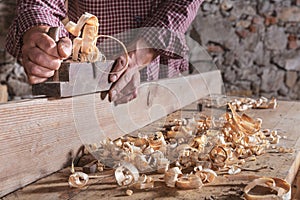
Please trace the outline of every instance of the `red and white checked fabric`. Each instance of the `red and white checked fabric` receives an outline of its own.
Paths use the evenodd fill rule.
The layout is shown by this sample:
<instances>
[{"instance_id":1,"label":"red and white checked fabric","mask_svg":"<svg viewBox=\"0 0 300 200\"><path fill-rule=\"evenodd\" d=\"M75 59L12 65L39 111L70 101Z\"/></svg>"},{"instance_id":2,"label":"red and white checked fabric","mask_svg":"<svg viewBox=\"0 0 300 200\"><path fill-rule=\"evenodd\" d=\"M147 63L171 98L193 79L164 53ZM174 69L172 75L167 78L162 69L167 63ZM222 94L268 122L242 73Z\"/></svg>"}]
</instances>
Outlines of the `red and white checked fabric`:
<instances>
[{"instance_id":1,"label":"red and white checked fabric","mask_svg":"<svg viewBox=\"0 0 300 200\"><path fill-rule=\"evenodd\" d=\"M118 1L108 0L69 0L68 9L68 15L64 4L64 0L18 0L17 15L9 31L6 47L9 53L16 57L21 57L22 35L33 26L40 25L58 26L62 27L62 31L61 36L69 36L62 24L61 20L68 16L70 20L76 22L83 13L86 12L96 15L99 20L99 34L115 36L127 44L139 37L143 37L151 47L155 48L159 55L156 59L143 70L141 72L142 77L147 75L147 80L153 80L160 78L171 77L187 69L188 65L187 53L188 49L185 42L185 38L184 34L195 16L199 7L203 0L122 0ZM99 39L99 45L101 52L114 54L117 50L113 50L115 43L111 41Z\"/></svg>"}]
</instances>

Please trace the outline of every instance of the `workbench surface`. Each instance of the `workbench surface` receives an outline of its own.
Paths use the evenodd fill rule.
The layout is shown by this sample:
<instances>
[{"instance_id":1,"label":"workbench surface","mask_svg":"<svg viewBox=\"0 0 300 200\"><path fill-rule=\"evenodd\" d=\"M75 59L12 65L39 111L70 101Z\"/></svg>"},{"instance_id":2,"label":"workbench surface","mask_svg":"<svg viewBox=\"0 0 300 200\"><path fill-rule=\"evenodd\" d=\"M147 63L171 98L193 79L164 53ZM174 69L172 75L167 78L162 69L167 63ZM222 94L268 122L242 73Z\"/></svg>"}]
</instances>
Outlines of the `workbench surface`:
<instances>
[{"instance_id":1,"label":"workbench surface","mask_svg":"<svg viewBox=\"0 0 300 200\"><path fill-rule=\"evenodd\" d=\"M270 152L257 157L257 161L247 162L244 166L245 168L256 169L267 165L266 168L256 172L246 171L242 171L240 174L227 176L219 175L216 181L197 190L182 190L166 187L162 179L163 175L154 175L155 185L153 189L145 190L139 190L133 189L133 195L128 197L125 193L127 188L117 186L113 176L91 181L89 186L83 190L69 187L67 179L70 173L70 169L64 169L25 187L2 198L5 200L26 199L41 199L45 200L52 199L72 199L76 200L87 199L242 199L243 189L248 182L260 176L265 176L281 178L287 180L287 182L292 183L298 170L300 158L299 150L300 142L298 132L300 128L300 102L290 102L280 101L278 109L270 109L247 110L246 113L253 117L258 117L263 119L262 128L278 129L280 134L287 137L280 140L279 146L296 149L294 153L282 153ZM180 117L191 117L197 110L197 104L191 104L183 109L172 114L168 117L151 124L138 131L147 132L157 131L169 118ZM204 112L209 112L215 116L225 112L225 110L219 109L210 110L204 107Z\"/></svg>"}]
</instances>

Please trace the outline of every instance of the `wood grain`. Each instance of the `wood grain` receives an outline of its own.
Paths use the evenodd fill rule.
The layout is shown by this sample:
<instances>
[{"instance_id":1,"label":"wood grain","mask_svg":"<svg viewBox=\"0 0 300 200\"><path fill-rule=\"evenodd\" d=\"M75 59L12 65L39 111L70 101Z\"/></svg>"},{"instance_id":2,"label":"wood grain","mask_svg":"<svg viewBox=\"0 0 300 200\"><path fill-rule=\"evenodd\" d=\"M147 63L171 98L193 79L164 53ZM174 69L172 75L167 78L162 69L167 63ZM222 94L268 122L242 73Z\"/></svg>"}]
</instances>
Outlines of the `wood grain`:
<instances>
[{"instance_id":1,"label":"wood grain","mask_svg":"<svg viewBox=\"0 0 300 200\"><path fill-rule=\"evenodd\" d=\"M0 158L1 162L0 169L0 197L58 170L69 164L74 152L83 144L88 144L97 142L108 137L115 138L138 129L152 122L209 94L221 93L221 76L219 71L214 71L206 73L173 79L167 79L149 83L142 84L139 90L138 98L126 104L116 106L108 102L107 99L102 100L99 93L74 97L75 98L49 99L45 98L15 102L0 105Z\"/></svg>"},{"instance_id":2,"label":"wood grain","mask_svg":"<svg viewBox=\"0 0 300 200\"><path fill-rule=\"evenodd\" d=\"M133 196L126 196L125 192L127 188L118 186L113 178L104 178L90 182L94 183L84 190L69 188L67 181L68 176L70 173L69 169L65 169L11 194L5 197L4 200L16 200L22 199L26 200L33 199L42 199L46 200L55 199L75 199L73 200L88 199L92 200L101 199L129 199L133 200L144 199L220 199L242 199L243 189L247 183L257 177L264 176L275 177L285 179L290 183L294 178L299 166L300 155L299 152L299 123L300 102L287 102L279 101L279 109L271 110L248 110L247 113L253 117L260 117L263 121L263 127L276 129L280 131L281 135L288 136L280 141L280 146L292 148L296 150L294 153L269 153L259 156L256 161L246 163L245 167L254 169L266 165L269 167L258 172L249 172L243 171L240 175L225 177L219 175L218 179L212 184L203 187L199 190L181 190L166 187L160 178L164 175L157 175L153 176L156 181L154 189L144 190L134 190ZM193 116L197 109L197 104L192 104L168 116L168 118L189 117ZM139 130L141 132L155 131L158 127L163 125L165 119L161 119ZM225 112L225 110L210 110L205 107L203 112L217 116ZM295 196L296 200L300 196Z\"/></svg>"},{"instance_id":3,"label":"wood grain","mask_svg":"<svg viewBox=\"0 0 300 200\"><path fill-rule=\"evenodd\" d=\"M8 95L7 86L5 85L0 84L0 103L4 103L8 101Z\"/></svg>"}]
</instances>

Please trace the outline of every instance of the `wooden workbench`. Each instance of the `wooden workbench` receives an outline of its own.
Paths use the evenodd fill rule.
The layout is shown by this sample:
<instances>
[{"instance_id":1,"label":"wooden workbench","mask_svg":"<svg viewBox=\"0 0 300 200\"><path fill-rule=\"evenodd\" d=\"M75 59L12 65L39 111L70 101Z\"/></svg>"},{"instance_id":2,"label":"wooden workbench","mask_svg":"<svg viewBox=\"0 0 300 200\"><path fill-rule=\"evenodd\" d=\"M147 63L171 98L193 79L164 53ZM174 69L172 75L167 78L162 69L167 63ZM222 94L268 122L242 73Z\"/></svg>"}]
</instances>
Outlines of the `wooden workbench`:
<instances>
[{"instance_id":1,"label":"wooden workbench","mask_svg":"<svg viewBox=\"0 0 300 200\"><path fill-rule=\"evenodd\" d=\"M13 191L32 183L69 165L79 146L102 140L108 137L112 139L116 138L139 129L193 102L210 94L221 94L222 79L220 71L211 71L187 76L181 76L170 79L163 79L156 81L146 82L141 84L138 89L138 97L126 104L119 105L109 102L107 97L101 93L96 93L72 97L73 98L53 98L37 97L20 101L13 101L8 103L0 104L0 158L1 162L0 167L0 198Z\"/></svg>"},{"instance_id":2,"label":"wooden workbench","mask_svg":"<svg viewBox=\"0 0 300 200\"><path fill-rule=\"evenodd\" d=\"M278 109L256 110L249 110L245 112L253 117L259 117L263 119L263 128L277 129L282 135L286 136L286 139L281 139L279 146L287 147L296 149L294 153L268 153L261 155L256 161L248 162L244 167L254 169L264 166L268 166L267 168L256 172L241 172L235 181L233 175L226 177L220 175L217 181L198 190L179 190L175 188L168 188L161 179L162 175L155 175L155 188L148 190L134 190L133 196L125 196L126 187L118 187L113 177L108 177L91 181L92 184L83 190L72 188L69 187L67 182L70 172L67 168L60 171L38 181L26 187L5 196L2 200L31 199L41 199L45 200L52 199L72 199L76 200L87 199L176 199L241 199L245 185L254 178L260 176L267 176L281 178L286 180L290 183L292 183L299 167L300 156L299 151L300 141L298 132L300 128L300 102L288 102L280 101ZM183 109L172 114L167 118L182 117L191 117L197 110L197 104L191 104ZM141 132L150 132L158 130L168 119L163 118L139 130ZM209 110L208 108L204 108L204 112L208 112L215 116L225 112L224 110L220 109ZM249 179L245 178L247 175Z\"/></svg>"}]
</instances>

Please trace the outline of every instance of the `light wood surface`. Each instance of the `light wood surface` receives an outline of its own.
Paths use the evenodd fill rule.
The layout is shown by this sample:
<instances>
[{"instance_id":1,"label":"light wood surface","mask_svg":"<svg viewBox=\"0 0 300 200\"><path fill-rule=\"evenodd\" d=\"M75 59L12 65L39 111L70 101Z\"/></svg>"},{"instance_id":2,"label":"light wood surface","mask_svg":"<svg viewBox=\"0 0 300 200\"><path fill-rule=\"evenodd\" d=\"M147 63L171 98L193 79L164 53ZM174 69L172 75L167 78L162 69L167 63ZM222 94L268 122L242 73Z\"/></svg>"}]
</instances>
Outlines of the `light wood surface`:
<instances>
[{"instance_id":1,"label":"light wood surface","mask_svg":"<svg viewBox=\"0 0 300 200\"><path fill-rule=\"evenodd\" d=\"M116 106L108 102L107 99L102 100L99 93L74 97L75 98L49 99L45 98L15 102L0 105L0 158L1 162L0 169L0 197L56 171L68 166L77 149L83 144L88 144L108 138L116 138L136 130L152 122L209 94L221 93L221 76L219 71L214 71L206 73L173 79L167 79L149 83L144 83L139 89L139 93L138 98L126 104Z\"/></svg>"},{"instance_id":2,"label":"light wood surface","mask_svg":"<svg viewBox=\"0 0 300 200\"><path fill-rule=\"evenodd\" d=\"M6 103L8 100L8 93L7 86L5 85L0 84L0 103Z\"/></svg>"},{"instance_id":3,"label":"light wood surface","mask_svg":"<svg viewBox=\"0 0 300 200\"><path fill-rule=\"evenodd\" d=\"M155 188L148 190L134 190L134 194L130 197L125 195L126 187L118 187L113 177L104 178L90 182L94 184L83 190L71 188L68 185L67 180L70 173L70 169L65 169L13 193L3 198L4 200L31 199L72 199L76 200L87 199L131 199L135 200L140 199L230 199L242 199L243 189L249 181L261 176L267 176L285 179L290 183L294 180L299 164L300 158L299 149L300 143L298 131L300 127L299 121L300 119L300 102L279 102L279 107L274 110L250 110L245 112L253 117L260 117L263 121L263 127L280 130L278 131L287 138L281 140L279 146L287 147L296 149L294 153L267 153L258 157L257 161L247 162L245 168L255 169L265 165L269 167L258 172L248 172L244 171L240 174L235 176L232 175L227 177L220 175L217 180L213 184L205 186L198 190L181 190L166 187L161 179L162 175L155 175ZM169 115L168 119L161 119L139 130L139 132L150 132L155 131L165 123L165 121L171 118L186 117L191 117L197 110L197 104L192 104L177 112ZM204 109L204 112L207 112L214 116L224 113L226 111L217 109L215 110Z\"/></svg>"}]
</instances>

